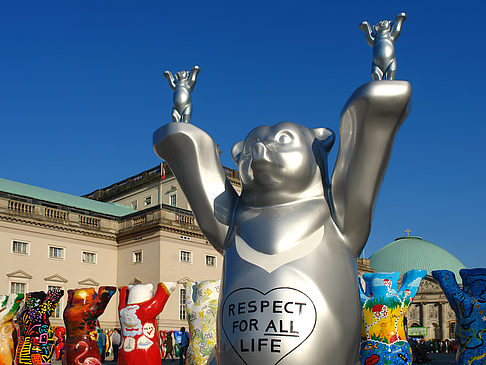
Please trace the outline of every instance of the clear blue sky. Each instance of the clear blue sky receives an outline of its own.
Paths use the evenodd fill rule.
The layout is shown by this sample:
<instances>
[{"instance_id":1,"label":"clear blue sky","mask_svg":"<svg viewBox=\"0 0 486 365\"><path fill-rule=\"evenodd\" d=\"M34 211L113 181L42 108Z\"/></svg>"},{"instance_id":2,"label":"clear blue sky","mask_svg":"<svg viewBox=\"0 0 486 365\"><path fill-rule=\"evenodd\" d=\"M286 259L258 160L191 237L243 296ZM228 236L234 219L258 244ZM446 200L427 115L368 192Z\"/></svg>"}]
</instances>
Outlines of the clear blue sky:
<instances>
[{"instance_id":1,"label":"clear blue sky","mask_svg":"<svg viewBox=\"0 0 486 365\"><path fill-rule=\"evenodd\" d=\"M484 17L486 6L484 1L339 1L330 5L324 1L136 1L47 1L3 1L0 13L0 177L77 195L85 194L157 165L159 160L152 150L152 133L170 120L172 91L161 74L164 69L176 71L198 64L202 69L193 97L193 122L208 132L221 145L224 165L235 167L230 154L231 146L256 126L290 120L311 127L326 126L338 132L340 111L353 90L370 79L371 51L358 25L364 19L373 24L382 19L394 20L396 13L406 11L408 16L397 44L398 78L412 82L413 98L411 114L398 134L389 167L376 208L371 236L365 251L367 256L404 233L405 229L447 249L469 267L486 267L486 241L482 230L486 224L485 169L486 121L481 106L485 101L485 63L486 55Z\"/></svg>"}]
</instances>

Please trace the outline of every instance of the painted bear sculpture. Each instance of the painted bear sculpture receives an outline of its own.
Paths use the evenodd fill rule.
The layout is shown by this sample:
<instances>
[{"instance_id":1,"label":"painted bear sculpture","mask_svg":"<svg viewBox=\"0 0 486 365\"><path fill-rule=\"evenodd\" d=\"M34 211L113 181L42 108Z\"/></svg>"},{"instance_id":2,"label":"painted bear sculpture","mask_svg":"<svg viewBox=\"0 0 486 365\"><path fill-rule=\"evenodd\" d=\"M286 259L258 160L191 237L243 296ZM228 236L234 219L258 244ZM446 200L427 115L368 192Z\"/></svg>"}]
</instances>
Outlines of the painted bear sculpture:
<instances>
[{"instance_id":1,"label":"painted bear sculpture","mask_svg":"<svg viewBox=\"0 0 486 365\"><path fill-rule=\"evenodd\" d=\"M47 292L41 291L27 293L24 306L17 316L19 331L19 338L16 353L15 364L20 365L26 364L30 365L51 364L51 359L54 352L55 339L54 336L54 331L50 324L50 317L54 312L59 301L64 294L64 290L52 289Z\"/></svg>"},{"instance_id":2,"label":"painted bear sculpture","mask_svg":"<svg viewBox=\"0 0 486 365\"><path fill-rule=\"evenodd\" d=\"M349 365L358 363L361 326L361 309L357 281L356 259L364 247L370 231L373 207L388 163L395 135L408 113L411 87L407 81L372 81L358 88L349 99L341 115L340 148L332 177L328 178L327 155L333 144L334 132L324 128L311 129L293 122L283 122L270 126L257 127L249 133L245 140L235 144L232 150L233 157L238 166L242 187L241 195L237 194L228 180L220 161L217 146L208 134L190 123L168 123L154 132L154 149L170 166L187 198L202 231L213 246L224 255L223 275L218 320L218 337L217 348L218 364L316 364Z\"/></svg>"},{"instance_id":3,"label":"painted bear sculpture","mask_svg":"<svg viewBox=\"0 0 486 365\"><path fill-rule=\"evenodd\" d=\"M13 333L15 329L13 322L13 319L19 308L24 296L23 294L10 294L0 296L0 365L12 365L14 361L15 353L14 340Z\"/></svg>"},{"instance_id":4,"label":"painted bear sculpture","mask_svg":"<svg viewBox=\"0 0 486 365\"><path fill-rule=\"evenodd\" d=\"M476 268L474 269L462 269L459 273L462 279L463 285L463 289L460 288L456 280L454 273L448 270L442 270L432 271L432 275L439 283L456 315L457 320L456 333L456 341L458 345L456 356L456 363L459 365L477 365L486 363L486 268Z\"/></svg>"},{"instance_id":5,"label":"painted bear sculpture","mask_svg":"<svg viewBox=\"0 0 486 365\"><path fill-rule=\"evenodd\" d=\"M208 280L197 282L184 281L184 285L186 292L186 311L189 328L190 339L186 363L188 365L206 365L213 349L215 347L217 338L216 329L216 322L218 302L220 289L220 280Z\"/></svg>"},{"instance_id":6,"label":"painted bear sculpture","mask_svg":"<svg viewBox=\"0 0 486 365\"><path fill-rule=\"evenodd\" d=\"M160 282L154 295L153 294L153 284L140 284L120 287L119 317L122 329L122 342L118 354L118 364L125 365L135 365L139 364L150 365L160 365L161 361L161 352L158 328L156 317L163 309L170 295L177 285L173 282Z\"/></svg>"},{"instance_id":7,"label":"painted bear sculpture","mask_svg":"<svg viewBox=\"0 0 486 365\"><path fill-rule=\"evenodd\" d=\"M82 364L97 365L101 365L101 354L97 343L98 335L97 330L99 326L98 318L102 315L111 298L116 291L116 287L112 286L101 286L97 292L92 288L68 290L68 302L63 314L66 331L66 342L64 348L64 355L62 358L62 365L78 365Z\"/></svg>"},{"instance_id":8,"label":"painted bear sculpture","mask_svg":"<svg viewBox=\"0 0 486 365\"><path fill-rule=\"evenodd\" d=\"M359 286L363 313L363 320L362 339L360 353L360 361L362 365L374 364L379 365L391 364L402 365L412 365L412 351L407 339L404 326L404 317L410 306L422 280L426 275L426 270L411 270L404 274L401 287L397 290L397 284L400 277L400 272L393 272L363 273L363 279L366 285L364 291L361 285Z\"/></svg>"}]
</instances>

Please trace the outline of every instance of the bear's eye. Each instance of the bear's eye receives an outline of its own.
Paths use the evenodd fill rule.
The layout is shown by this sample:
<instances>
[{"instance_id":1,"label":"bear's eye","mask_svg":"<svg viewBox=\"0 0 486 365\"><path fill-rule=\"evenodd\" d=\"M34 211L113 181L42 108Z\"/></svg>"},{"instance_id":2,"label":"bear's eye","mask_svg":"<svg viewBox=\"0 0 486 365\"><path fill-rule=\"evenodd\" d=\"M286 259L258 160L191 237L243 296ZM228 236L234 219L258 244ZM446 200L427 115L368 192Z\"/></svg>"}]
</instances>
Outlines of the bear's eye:
<instances>
[{"instance_id":1,"label":"bear's eye","mask_svg":"<svg viewBox=\"0 0 486 365\"><path fill-rule=\"evenodd\" d=\"M288 144L292 142L293 140L293 135L288 132L285 131L280 133L276 136L276 140L281 144Z\"/></svg>"}]
</instances>

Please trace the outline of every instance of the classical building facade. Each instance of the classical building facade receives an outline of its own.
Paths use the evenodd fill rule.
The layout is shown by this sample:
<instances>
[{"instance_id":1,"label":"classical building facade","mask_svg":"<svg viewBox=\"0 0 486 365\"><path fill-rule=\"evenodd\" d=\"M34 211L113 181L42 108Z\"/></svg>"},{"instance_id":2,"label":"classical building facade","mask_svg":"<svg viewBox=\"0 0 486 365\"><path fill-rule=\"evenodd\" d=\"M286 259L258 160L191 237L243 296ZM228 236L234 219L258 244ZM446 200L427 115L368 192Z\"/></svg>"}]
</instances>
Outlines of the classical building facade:
<instances>
[{"instance_id":1,"label":"classical building facade","mask_svg":"<svg viewBox=\"0 0 486 365\"><path fill-rule=\"evenodd\" d=\"M69 289L107 285L118 286L141 283L156 283L160 281L170 281L179 283L158 319L161 330L177 329L186 324L184 305L186 297L182 283L187 280L196 281L221 278L223 258L207 241L199 229L186 198L168 166L163 164L107 187L79 197L48 190L0 178L0 277L0 293L46 290L52 288ZM438 285L431 277L427 276L419 290L413 305L407 314L408 324L416 334L429 338L451 338L455 324L455 317ZM119 326L117 313L118 295L115 295L100 319L102 327L112 328ZM376 271L377 265L372 256L371 260L360 258L357 264L359 273ZM66 304L67 293L62 299L52 321L53 325L62 325L62 310ZM226 168L226 175L237 191L241 189L237 171Z\"/></svg>"},{"instance_id":2,"label":"classical building facade","mask_svg":"<svg viewBox=\"0 0 486 365\"><path fill-rule=\"evenodd\" d=\"M158 166L140 174L88 195L106 202L61 193L7 180L0 178L0 276L0 293L37 291L58 288L65 290L82 287L98 287L102 285L113 285L118 286L141 283L156 283L160 281L173 281L179 284L171 296L159 318L160 329L177 329L186 324L184 306L185 295L182 283L187 280L197 281L221 278L223 257L215 251L202 234L174 177L168 167ZM119 327L117 312L118 296L114 296L100 320L102 327ZM66 303L67 293L61 300L59 307L52 319L53 325L62 325L62 309ZM239 190L239 181L235 171L227 169L229 179Z\"/></svg>"}]
</instances>

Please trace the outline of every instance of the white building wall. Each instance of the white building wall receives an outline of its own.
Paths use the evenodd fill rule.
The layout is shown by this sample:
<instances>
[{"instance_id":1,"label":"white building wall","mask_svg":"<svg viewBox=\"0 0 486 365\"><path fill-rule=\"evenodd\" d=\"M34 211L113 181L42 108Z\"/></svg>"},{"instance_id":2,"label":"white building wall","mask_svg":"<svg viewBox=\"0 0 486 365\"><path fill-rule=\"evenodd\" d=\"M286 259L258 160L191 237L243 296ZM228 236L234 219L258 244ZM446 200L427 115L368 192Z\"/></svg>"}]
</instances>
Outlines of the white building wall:
<instances>
[{"instance_id":1,"label":"white building wall","mask_svg":"<svg viewBox=\"0 0 486 365\"><path fill-rule=\"evenodd\" d=\"M39 225L14 223L0 220L0 282L0 293L10 293L10 282L20 282L26 284L26 291L46 291L49 286L60 286L65 292L60 304L63 309L66 303L68 289L91 286L78 284L90 279L103 285L117 285L117 248L115 239L99 238L72 232L47 228ZM117 321L114 300L112 300L104 314L100 319L102 325L114 325ZM28 243L29 247L27 254L12 253L12 240L22 241ZM49 258L49 246L64 248L64 259ZM82 251L96 253L96 263L82 263ZM52 325L62 325L62 318L57 319L53 318Z\"/></svg>"}]
</instances>

